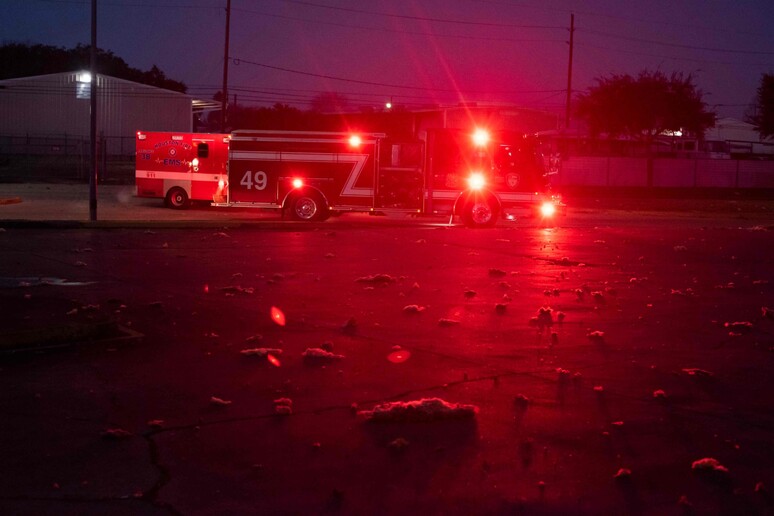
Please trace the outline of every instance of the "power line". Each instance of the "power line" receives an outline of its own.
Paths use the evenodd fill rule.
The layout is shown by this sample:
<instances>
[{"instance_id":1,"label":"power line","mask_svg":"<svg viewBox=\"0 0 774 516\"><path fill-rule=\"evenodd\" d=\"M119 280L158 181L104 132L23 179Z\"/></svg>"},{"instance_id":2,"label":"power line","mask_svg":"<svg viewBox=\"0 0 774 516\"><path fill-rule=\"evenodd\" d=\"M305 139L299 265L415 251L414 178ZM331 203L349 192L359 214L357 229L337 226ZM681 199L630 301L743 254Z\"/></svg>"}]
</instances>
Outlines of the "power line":
<instances>
[{"instance_id":1,"label":"power line","mask_svg":"<svg viewBox=\"0 0 774 516\"><path fill-rule=\"evenodd\" d=\"M245 63L264 68L291 73L313 77L366 85L405 89L454 93L476 93L501 94L548 93L561 92L565 91L564 89L558 90L535 90L513 91L489 91L485 92L469 90L463 90L434 88L415 86L400 85L344 78L321 74L300 71L287 68L274 66L270 65L232 57L232 60L235 65Z\"/></svg>"},{"instance_id":2,"label":"power line","mask_svg":"<svg viewBox=\"0 0 774 516\"><path fill-rule=\"evenodd\" d=\"M347 12L362 14L375 15L394 18L411 20L472 26L518 28L553 29L564 29L565 27L558 26L536 25L509 24L503 23L479 22L438 18L416 16L395 14L382 12L332 6L299 0L279 0L283 2L326 9Z\"/></svg>"},{"instance_id":3,"label":"power line","mask_svg":"<svg viewBox=\"0 0 774 516\"><path fill-rule=\"evenodd\" d=\"M314 20L284 15L239 8L232 8L232 10L257 15L321 25L326 25L344 28L402 34L434 37L441 38L461 39L491 41L499 41L523 43L528 42L557 42L560 40L544 39L511 38L503 37L483 36L455 35L436 33L393 29L381 27L375 27L340 23L318 20ZM557 29L567 29L562 27L557 27Z\"/></svg>"},{"instance_id":4,"label":"power line","mask_svg":"<svg viewBox=\"0 0 774 516\"><path fill-rule=\"evenodd\" d=\"M688 23L679 23L672 21L667 21L637 17L623 16L593 11L573 9L553 8L542 5L532 5L522 2L505 2L493 0L467 0L471 2L512 7L517 7L550 12L560 12L566 14L580 14L586 16L596 17L646 24L669 26L688 29L695 29L716 32L724 32L742 35L753 36L768 36L768 33L752 32L729 29L721 27L714 27L699 25Z\"/></svg>"},{"instance_id":5,"label":"power line","mask_svg":"<svg viewBox=\"0 0 774 516\"><path fill-rule=\"evenodd\" d=\"M648 53L625 50L621 49L581 43L575 45L587 48L593 48L612 52L643 56L678 61L683 61L707 64L732 65L737 65L755 67L766 67L771 65L767 63L749 63L734 61L725 61L711 60L670 55Z\"/></svg>"},{"instance_id":6,"label":"power line","mask_svg":"<svg viewBox=\"0 0 774 516\"><path fill-rule=\"evenodd\" d=\"M117 2L102 2L99 4L103 6L120 7L145 7L157 9L158 8L174 8L197 9L220 9L223 7L210 5L186 4L173 4L162 2L147 3L121 2ZM84 5L91 4L90 0L37 0L38 2L58 4Z\"/></svg>"},{"instance_id":7,"label":"power line","mask_svg":"<svg viewBox=\"0 0 774 516\"><path fill-rule=\"evenodd\" d=\"M578 29L582 32L609 38L666 46L677 48L725 53L760 55L774 55L774 51L756 51L740 50L716 48L672 43L628 36L623 36L587 29Z\"/></svg>"}]
</instances>

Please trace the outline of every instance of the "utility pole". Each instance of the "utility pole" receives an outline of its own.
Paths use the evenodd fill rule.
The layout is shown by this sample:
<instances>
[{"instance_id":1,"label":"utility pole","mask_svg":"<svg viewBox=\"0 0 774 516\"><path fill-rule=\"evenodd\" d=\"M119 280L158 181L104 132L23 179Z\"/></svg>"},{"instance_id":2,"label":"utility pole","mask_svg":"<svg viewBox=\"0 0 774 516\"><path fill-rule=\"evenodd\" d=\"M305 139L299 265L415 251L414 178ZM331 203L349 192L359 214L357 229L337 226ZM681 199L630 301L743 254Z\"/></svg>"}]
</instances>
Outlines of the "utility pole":
<instances>
[{"instance_id":1,"label":"utility pole","mask_svg":"<svg viewBox=\"0 0 774 516\"><path fill-rule=\"evenodd\" d=\"M572 83L573 48L574 44L574 14L571 14L569 49L568 75L567 84L566 112L565 117L565 131L569 130L571 107Z\"/></svg>"},{"instance_id":2,"label":"utility pole","mask_svg":"<svg viewBox=\"0 0 774 516\"><path fill-rule=\"evenodd\" d=\"M97 151L98 147L97 142L97 72L96 68L97 54L97 0L92 0L91 4L91 37L90 60L90 144L91 152L89 182L89 205L90 221L97 221L97 192L98 166Z\"/></svg>"},{"instance_id":3,"label":"utility pole","mask_svg":"<svg viewBox=\"0 0 774 516\"><path fill-rule=\"evenodd\" d=\"M230 12L231 0L227 0L226 13L225 42L223 75L222 94L221 119L221 132L226 133L226 121L228 101L228 73L229 51L230 27Z\"/></svg>"}]
</instances>

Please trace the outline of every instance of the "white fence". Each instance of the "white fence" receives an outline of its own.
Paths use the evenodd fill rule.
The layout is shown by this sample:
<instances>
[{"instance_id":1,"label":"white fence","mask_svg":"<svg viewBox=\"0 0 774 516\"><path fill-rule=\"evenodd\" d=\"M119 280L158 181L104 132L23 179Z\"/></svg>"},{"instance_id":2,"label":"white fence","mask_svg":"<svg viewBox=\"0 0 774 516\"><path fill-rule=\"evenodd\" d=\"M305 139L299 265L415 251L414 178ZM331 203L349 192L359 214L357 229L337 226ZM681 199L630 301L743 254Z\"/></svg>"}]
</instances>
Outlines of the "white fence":
<instances>
[{"instance_id":1,"label":"white fence","mask_svg":"<svg viewBox=\"0 0 774 516\"><path fill-rule=\"evenodd\" d=\"M552 183L559 186L639 187L732 188L774 188L774 160L689 159L669 158L637 158L615 157L571 157L562 160L558 174L552 178Z\"/></svg>"}]
</instances>

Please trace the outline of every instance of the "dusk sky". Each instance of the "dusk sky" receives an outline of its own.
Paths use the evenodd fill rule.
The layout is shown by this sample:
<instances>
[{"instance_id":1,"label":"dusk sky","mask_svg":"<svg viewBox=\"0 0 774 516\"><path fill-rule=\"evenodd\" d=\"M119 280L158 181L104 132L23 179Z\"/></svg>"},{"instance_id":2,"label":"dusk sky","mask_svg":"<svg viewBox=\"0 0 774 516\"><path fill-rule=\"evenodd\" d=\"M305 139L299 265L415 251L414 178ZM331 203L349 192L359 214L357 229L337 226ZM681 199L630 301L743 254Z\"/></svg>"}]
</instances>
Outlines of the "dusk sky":
<instances>
[{"instance_id":1,"label":"dusk sky","mask_svg":"<svg viewBox=\"0 0 774 516\"><path fill-rule=\"evenodd\" d=\"M563 112L566 98L571 13L575 16L572 91L584 92L598 77L649 70L692 74L709 107L721 116L743 118L764 73L774 73L774 0L585 0L306 0L232 0L229 78L229 94L236 94L238 104L269 105L279 102L305 109L319 92L338 92L353 105L381 106L388 100L411 107L433 103L452 104L465 101L509 103L524 107ZM193 96L209 99L222 85L226 0L99 0L98 5L98 46L124 59L130 66L145 70L156 64L169 78L185 82ZM90 42L91 0L0 0L5 9L0 20L0 38L3 43L15 42L69 47Z\"/></svg>"}]
</instances>

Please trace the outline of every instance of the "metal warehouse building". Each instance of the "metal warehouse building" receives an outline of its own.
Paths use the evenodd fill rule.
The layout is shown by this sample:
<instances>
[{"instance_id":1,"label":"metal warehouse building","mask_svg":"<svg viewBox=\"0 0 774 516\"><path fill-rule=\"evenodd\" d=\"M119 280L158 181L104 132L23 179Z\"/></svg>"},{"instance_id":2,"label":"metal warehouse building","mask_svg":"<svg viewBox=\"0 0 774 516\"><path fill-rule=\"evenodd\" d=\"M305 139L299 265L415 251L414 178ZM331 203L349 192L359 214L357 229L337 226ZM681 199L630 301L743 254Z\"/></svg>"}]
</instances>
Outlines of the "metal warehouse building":
<instances>
[{"instance_id":1,"label":"metal warehouse building","mask_svg":"<svg viewBox=\"0 0 774 516\"><path fill-rule=\"evenodd\" d=\"M0 80L0 137L4 153L18 151L23 145L25 153L42 152L48 147L70 146L75 142L88 141L90 133L90 81L86 72L66 72L55 74ZM174 131L191 131L194 100L188 95L99 74L96 79L97 87L97 131L106 155L129 155L134 151L134 135L137 130Z\"/></svg>"}]
</instances>

